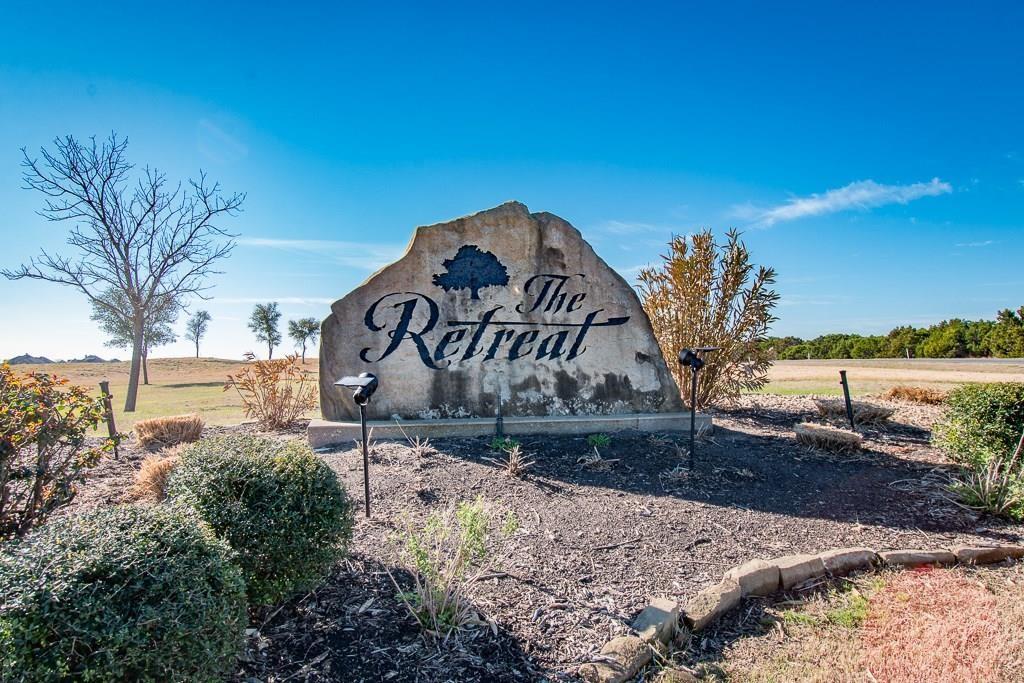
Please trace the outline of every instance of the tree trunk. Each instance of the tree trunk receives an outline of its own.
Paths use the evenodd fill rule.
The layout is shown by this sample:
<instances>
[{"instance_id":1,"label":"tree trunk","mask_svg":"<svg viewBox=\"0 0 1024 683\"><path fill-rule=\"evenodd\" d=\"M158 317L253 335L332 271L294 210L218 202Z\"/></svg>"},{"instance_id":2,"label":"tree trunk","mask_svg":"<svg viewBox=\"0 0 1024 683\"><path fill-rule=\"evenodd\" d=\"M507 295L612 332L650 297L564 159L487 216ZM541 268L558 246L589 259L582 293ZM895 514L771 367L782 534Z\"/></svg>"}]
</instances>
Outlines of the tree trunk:
<instances>
[{"instance_id":1,"label":"tree trunk","mask_svg":"<svg viewBox=\"0 0 1024 683\"><path fill-rule=\"evenodd\" d=\"M201 356L199 356L200 352L199 341L197 337L196 342L196 357L197 359Z\"/></svg>"},{"instance_id":2,"label":"tree trunk","mask_svg":"<svg viewBox=\"0 0 1024 683\"><path fill-rule=\"evenodd\" d=\"M146 385L150 384L148 376L148 350L144 344L142 354L142 364L143 384Z\"/></svg>"},{"instance_id":3,"label":"tree trunk","mask_svg":"<svg viewBox=\"0 0 1024 683\"><path fill-rule=\"evenodd\" d=\"M304 365L305 363L305 359L306 345L303 341L301 353L302 364Z\"/></svg>"},{"instance_id":4,"label":"tree trunk","mask_svg":"<svg viewBox=\"0 0 1024 683\"><path fill-rule=\"evenodd\" d=\"M138 390L142 356L143 336L143 321L141 312L136 312L134 316L133 325L133 344L131 365L128 386L126 391L124 412L134 412L136 407L136 402Z\"/></svg>"},{"instance_id":5,"label":"tree trunk","mask_svg":"<svg viewBox=\"0 0 1024 683\"><path fill-rule=\"evenodd\" d=\"M272 359L273 344L268 343L268 360Z\"/></svg>"}]
</instances>

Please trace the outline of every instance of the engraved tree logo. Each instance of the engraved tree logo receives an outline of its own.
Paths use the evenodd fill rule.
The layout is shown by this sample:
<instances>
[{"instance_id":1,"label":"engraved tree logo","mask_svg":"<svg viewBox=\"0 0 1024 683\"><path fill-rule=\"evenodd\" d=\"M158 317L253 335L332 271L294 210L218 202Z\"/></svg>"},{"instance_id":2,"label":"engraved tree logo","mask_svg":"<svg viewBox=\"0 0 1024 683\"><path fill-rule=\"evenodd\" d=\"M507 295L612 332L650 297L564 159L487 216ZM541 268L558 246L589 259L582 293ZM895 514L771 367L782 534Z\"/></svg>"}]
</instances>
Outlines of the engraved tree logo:
<instances>
[{"instance_id":1,"label":"engraved tree logo","mask_svg":"<svg viewBox=\"0 0 1024 683\"><path fill-rule=\"evenodd\" d=\"M479 300L479 290L486 287L507 285L509 281L507 269L491 252L483 251L474 245L463 245L453 258L444 260L442 264L447 272L433 275L433 283L446 291L465 289L471 289L471 299Z\"/></svg>"}]
</instances>

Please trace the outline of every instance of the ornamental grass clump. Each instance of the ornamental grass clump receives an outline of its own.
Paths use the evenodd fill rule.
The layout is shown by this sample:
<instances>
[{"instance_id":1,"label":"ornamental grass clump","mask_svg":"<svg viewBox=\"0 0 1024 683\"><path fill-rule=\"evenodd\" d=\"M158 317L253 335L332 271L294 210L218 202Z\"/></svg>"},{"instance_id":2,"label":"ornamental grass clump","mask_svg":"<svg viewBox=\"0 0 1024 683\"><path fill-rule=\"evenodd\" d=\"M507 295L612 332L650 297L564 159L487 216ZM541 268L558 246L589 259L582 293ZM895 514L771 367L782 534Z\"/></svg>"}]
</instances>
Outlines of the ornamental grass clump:
<instances>
[{"instance_id":1,"label":"ornamental grass clump","mask_svg":"<svg viewBox=\"0 0 1024 683\"><path fill-rule=\"evenodd\" d=\"M488 543L491 520L484 508L483 500L479 498L472 502L462 502L430 515L421 528L408 528L404 535L401 559L413 578L412 590L402 591L393 575L392 580L399 591L398 595L428 637L445 641L466 627L484 623L469 601L468 595L470 587L488 566Z\"/></svg>"},{"instance_id":2,"label":"ornamental grass clump","mask_svg":"<svg viewBox=\"0 0 1024 683\"><path fill-rule=\"evenodd\" d=\"M239 569L231 562L232 551L190 510L168 506L124 506L97 510L49 522L22 539L8 544L0 555L0 681L218 681L231 673L242 645L247 616L244 583Z\"/></svg>"},{"instance_id":3,"label":"ornamental grass clump","mask_svg":"<svg viewBox=\"0 0 1024 683\"><path fill-rule=\"evenodd\" d=\"M887 421L895 411L891 408L863 401L850 401L855 424L876 424ZM845 400L841 399L815 399L814 403L820 415L827 418L846 420L847 416Z\"/></svg>"},{"instance_id":4,"label":"ornamental grass clump","mask_svg":"<svg viewBox=\"0 0 1024 683\"><path fill-rule=\"evenodd\" d=\"M987 464L965 468L962 474L952 480L947 489L959 498L965 506L997 516L1009 518L1018 521L1024 520L1024 474L1021 467L1021 461L1024 456L1024 430L1012 454L1008 459L996 458L990 459Z\"/></svg>"},{"instance_id":5,"label":"ornamental grass clump","mask_svg":"<svg viewBox=\"0 0 1024 683\"><path fill-rule=\"evenodd\" d=\"M250 602L254 604L272 604L316 585L344 552L351 537L353 518L352 504L333 471L304 444L294 441L286 442L249 435L233 435L205 439L183 450L167 484L167 500L193 508L235 551L246 582Z\"/></svg>"},{"instance_id":6,"label":"ornamental grass clump","mask_svg":"<svg viewBox=\"0 0 1024 683\"><path fill-rule=\"evenodd\" d=\"M197 441L200 437L205 423L198 414L185 415L154 418L137 422L134 426L133 430L140 444L146 449L160 449Z\"/></svg>"},{"instance_id":7,"label":"ornamental grass clump","mask_svg":"<svg viewBox=\"0 0 1024 683\"><path fill-rule=\"evenodd\" d=\"M892 387L883 394L882 399L918 403L928 405L938 405L944 403L949 393L939 389L906 385L897 385Z\"/></svg>"},{"instance_id":8,"label":"ornamental grass clump","mask_svg":"<svg viewBox=\"0 0 1024 683\"><path fill-rule=\"evenodd\" d=\"M847 452L860 450L864 438L858 433L825 425L810 423L799 423L794 428L796 439L799 443L815 448L839 452Z\"/></svg>"},{"instance_id":9,"label":"ornamental grass clump","mask_svg":"<svg viewBox=\"0 0 1024 683\"><path fill-rule=\"evenodd\" d=\"M149 456L144 460L135 476L135 480L129 492L130 499L137 501L161 502L166 496L166 488L171 474L178 461L178 451L174 449L167 449L159 454Z\"/></svg>"}]
</instances>

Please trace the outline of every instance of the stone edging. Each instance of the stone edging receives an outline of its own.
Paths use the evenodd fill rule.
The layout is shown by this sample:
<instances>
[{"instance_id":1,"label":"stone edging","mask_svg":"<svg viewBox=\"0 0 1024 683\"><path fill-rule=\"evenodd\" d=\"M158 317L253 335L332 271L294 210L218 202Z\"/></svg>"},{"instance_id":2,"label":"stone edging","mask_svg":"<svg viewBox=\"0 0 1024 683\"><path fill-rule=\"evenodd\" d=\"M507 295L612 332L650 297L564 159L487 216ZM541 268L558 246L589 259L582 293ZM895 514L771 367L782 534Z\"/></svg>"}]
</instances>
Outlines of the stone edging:
<instances>
[{"instance_id":1,"label":"stone edging","mask_svg":"<svg viewBox=\"0 0 1024 683\"><path fill-rule=\"evenodd\" d=\"M923 566L981 565L1024 558L1024 545L997 545L993 546L959 546L944 550L903 549L877 552L865 547L834 549L816 555L798 554L768 560L754 559L729 569L718 584L704 589L688 601L682 609L673 599L661 597L655 598L630 625L637 635L619 636L605 644L597 661L586 663L579 667L578 674L583 680L593 683L623 683L634 676L652 660L652 648L670 642L680 627L699 632L737 606L744 597L764 597L781 590L787 590L811 579L829 576L844 576L855 571L886 567L909 568Z\"/></svg>"}]
</instances>

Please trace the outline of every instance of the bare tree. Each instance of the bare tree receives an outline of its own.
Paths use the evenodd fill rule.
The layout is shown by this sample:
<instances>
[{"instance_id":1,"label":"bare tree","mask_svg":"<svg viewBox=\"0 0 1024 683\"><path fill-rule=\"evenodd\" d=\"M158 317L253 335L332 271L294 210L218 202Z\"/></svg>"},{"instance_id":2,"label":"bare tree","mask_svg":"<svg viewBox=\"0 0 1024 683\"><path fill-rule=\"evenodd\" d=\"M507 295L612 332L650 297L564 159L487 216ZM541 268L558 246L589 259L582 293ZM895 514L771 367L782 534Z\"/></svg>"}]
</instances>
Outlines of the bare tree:
<instances>
[{"instance_id":1,"label":"bare tree","mask_svg":"<svg viewBox=\"0 0 1024 683\"><path fill-rule=\"evenodd\" d=\"M194 342L196 347L196 358L199 358L200 349L199 347L201 339L205 336L208 328L208 324L212 318L211 314L205 310L198 310L187 320L185 338Z\"/></svg>"},{"instance_id":2,"label":"bare tree","mask_svg":"<svg viewBox=\"0 0 1024 683\"><path fill-rule=\"evenodd\" d=\"M91 301L93 312L90 316L110 338L104 344L117 348L129 348L133 347L132 310L123 292L110 287L102 296L105 306L96 301ZM143 385L149 385L148 366L148 357L150 350L162 345L173 343L177 338L172 328L182 307L176 300L168 298L157 301L149 310L143 325L142 370Z\"/></svg>"},{"instance_id":3,"label":"bare tree","mask_svg":"<svg viewBox=\"0 0 1024 683\"><path fill-rule=\"evenodd\" d=\"M112 134L104 143L83 144L71 136L55 139L53 151L41 148L41 159L31 158L23 148L24 188L41 192L45 198L40 215L49 220L74 222L66 242L76 252L72 257L42 252L25 266L1 272L9 279L32 278L74 287L100 307L109 307L103 293L112 288L122 293L131 308L132 362L124 410L131 413L135 409L143 351L145 322L156 304L167 299L181 300L209 289L205 282L217 262L229 255L234 246L233 236L217 225L218 219L238 213L245 194L222 195L219 184L208 182L204 173L184 185L169 186L166 175L148 166L137 176L125 156L127 141Z\"/></svg>"}]
</instances>

